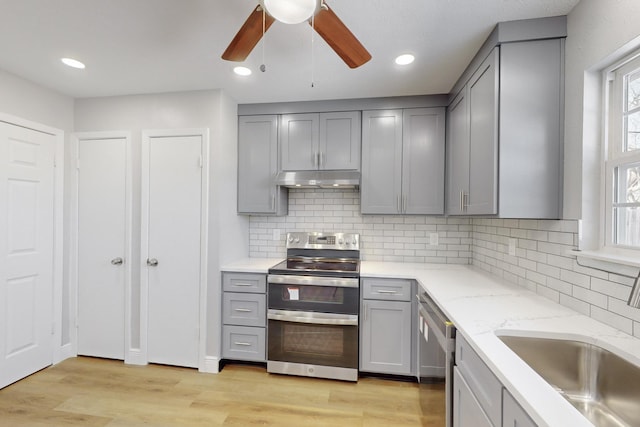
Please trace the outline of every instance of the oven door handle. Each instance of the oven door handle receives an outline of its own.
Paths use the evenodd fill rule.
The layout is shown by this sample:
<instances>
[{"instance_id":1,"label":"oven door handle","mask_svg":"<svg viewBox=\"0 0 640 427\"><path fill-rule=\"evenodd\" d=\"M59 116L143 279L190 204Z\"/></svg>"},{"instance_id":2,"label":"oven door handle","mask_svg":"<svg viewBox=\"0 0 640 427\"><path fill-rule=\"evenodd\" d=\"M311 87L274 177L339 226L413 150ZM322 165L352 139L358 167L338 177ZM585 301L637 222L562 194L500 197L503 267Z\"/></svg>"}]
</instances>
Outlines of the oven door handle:
<instances>
[{"instance_id":1,"label":"oven door handle","mask_svg":"<svg viewBox=\"0 0 640 427\"><path fill-rule=\"evenodd\" d=\"M319 286L334 287L355 288L359 288L359 279L355 278L337 278L313 276L287 275L268 275L268 283L273 284L299 285L302 286Z\"/></svg>"},{"instance_id":2,"label":"oven door handle","mask_svg":"<svg viewBox=\"0 0 640 427\"><path fill-rule=\"evenodd\" d=\"M279 310L269 309L267 315L268 320L284 321L296 323L301 323L325 325L358 326L358 315L341 314L333 313L307 312L301 311Z\"/></svg>"}]
</instances>

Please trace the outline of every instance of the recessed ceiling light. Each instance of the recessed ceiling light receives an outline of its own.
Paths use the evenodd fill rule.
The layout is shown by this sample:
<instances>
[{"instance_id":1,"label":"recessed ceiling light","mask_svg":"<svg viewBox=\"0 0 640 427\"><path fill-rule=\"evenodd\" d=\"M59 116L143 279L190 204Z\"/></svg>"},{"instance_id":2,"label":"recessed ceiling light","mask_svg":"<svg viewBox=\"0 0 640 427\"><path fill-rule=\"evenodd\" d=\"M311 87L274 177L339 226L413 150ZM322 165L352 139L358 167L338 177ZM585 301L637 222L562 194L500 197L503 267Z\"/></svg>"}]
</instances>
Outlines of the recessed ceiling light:
<instances>
[{"instance_id":1,"label":"recessed ceiling light","mask_svg":"<svg viewBox=\"0 0 640 427\"><path fill-rule=\"evenodd\" d=\"M399 65L407 65L412 63L415 59L414 55L410 54L402 54L395 59L395 63Z\"/></svg>"},{"instance_id":2,"label":"recessed ceiling light","mask_svg":"<svg viewBox=\"0 0 640 427\"><path fill-rule=\"evenodd\" d=\"M252 72L249 68L241 66L238 66L233 69L233 70L235 74L242 76L248 76L252 74Z\"/></svg>"},{"instance_id":3,"label":"recessed ceiling light","mask_svg":"<svg viewBox=\"0 0 640 427\"><path fill-rule=\"evenodd\" d=\"M70 58L61 58L61 61L66 65L70 67L79 69L83 69L85 68L85 64L77 60Z\"/></svg>"}]
</instances>

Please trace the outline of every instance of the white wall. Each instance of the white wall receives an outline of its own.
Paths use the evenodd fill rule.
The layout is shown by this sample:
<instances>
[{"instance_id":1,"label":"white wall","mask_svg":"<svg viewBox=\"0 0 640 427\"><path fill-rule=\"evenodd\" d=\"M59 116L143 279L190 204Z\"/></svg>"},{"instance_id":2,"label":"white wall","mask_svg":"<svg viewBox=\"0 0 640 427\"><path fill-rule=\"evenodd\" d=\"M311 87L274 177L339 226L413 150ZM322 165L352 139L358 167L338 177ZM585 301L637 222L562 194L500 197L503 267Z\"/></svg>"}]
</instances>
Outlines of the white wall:
<instances>
[{"instance_id":1,"label":"white wall","mask_svg":"<svg viewBox=\"0 0 640 427\"><path fill-rule=\"evenodd\" d=\"M133 195L133 265L132 302L134 307L139 307L140 275L140 190L141 132L145 129L209 128L210 132L210 180L209 261L208 265L209 281L207 356L219 356L219 336L220 320L219 307L220 279L219 264L229 259L246 257L248 253L248 219L236 215L237 139L237 104L220 90L203 91L81 99L75 102L75 130L79 132L126 130L132 133ZM139 311L132 313L132 347L139 345Z\"/></svg>"},{"instance_id":2,"label":"white wall","mask_svg":"<svg viewBox=\"0 0 640 427\"><path fill-rule=\"evenodd\" d=\"M592 247L597 244L599 217L598 204L600 185L600 143L601 129L599 93L601 87L599 70L629 49L629 43L640 36L640 2L636 0L581 0L568 16L568 36L566 40L565 151L565 218L583 219L583 228L585 232L583 246Z\"/></svg>"},{"instance_id":3,"label":"white wall","mask_svg":"<svg viewBox=\"0 0 640 427\"><path fill-rule=\"evenodd\" d=\"M60 129L69 134L73 129L74 123L74 102L73 98L68 97L35 84L0 69L0 112L5 113Z\"/></svg>"}]
</instances>

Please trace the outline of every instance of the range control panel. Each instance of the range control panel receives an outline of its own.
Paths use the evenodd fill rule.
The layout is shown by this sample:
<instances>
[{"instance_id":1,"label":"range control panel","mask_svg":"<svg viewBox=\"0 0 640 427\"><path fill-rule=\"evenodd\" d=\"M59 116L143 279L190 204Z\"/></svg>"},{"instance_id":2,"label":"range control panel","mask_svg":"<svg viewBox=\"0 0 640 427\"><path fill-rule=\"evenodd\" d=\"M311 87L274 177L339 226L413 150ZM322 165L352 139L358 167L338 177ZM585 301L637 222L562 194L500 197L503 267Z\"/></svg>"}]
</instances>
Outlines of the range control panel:
<instances>
[{"instance_id":1,"label":"range control panel","mask_svg":"<svg viewBox=\"0 0 640 427\"><path fill-rule=\"evenodd\" d=\"M358 233L331 233L309 232L291 232L287 233L286 244L287 249L297 248L306 249L323 249L346 250L359 250L359 245L360 241Z\"/></svg>"}]
</instances>

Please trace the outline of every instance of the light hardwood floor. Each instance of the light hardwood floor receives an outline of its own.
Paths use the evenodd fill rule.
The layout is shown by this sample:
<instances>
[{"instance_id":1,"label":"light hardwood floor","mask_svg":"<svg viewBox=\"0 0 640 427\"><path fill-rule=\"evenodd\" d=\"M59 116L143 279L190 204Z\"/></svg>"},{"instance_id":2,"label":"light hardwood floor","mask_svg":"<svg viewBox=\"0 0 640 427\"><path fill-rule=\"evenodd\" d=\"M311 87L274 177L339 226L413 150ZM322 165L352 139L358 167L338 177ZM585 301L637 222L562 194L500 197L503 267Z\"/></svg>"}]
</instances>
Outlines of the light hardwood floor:
<instances>
[{"instance_id":1,"label":"light hardwood floor","mask_svg":"<svg viewBox=\"0 0 640 427\"><path fill-rule=\"evenodd\" d=\"M442 385L433 386L432 396L434 411L423 417L418 396L418 385L414 383L372 378L362 378L356 383L267 374L264 367L229 364L218 374L204 374L191 369L155 365L143 366L125 365L120 361L81 357L68 360L39 372L0 391L0 426L50 427L55 426L107 426L111 427L164 426L269 426L301 427L334 426L444 426L443 415L437 408L444 394Z\"/></svg>"}]
</instances>

